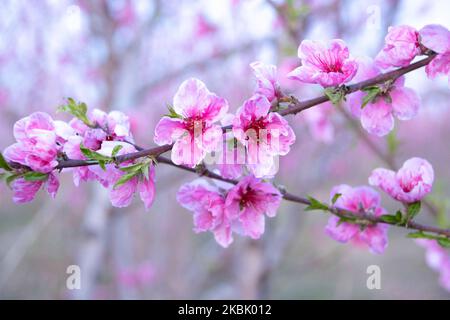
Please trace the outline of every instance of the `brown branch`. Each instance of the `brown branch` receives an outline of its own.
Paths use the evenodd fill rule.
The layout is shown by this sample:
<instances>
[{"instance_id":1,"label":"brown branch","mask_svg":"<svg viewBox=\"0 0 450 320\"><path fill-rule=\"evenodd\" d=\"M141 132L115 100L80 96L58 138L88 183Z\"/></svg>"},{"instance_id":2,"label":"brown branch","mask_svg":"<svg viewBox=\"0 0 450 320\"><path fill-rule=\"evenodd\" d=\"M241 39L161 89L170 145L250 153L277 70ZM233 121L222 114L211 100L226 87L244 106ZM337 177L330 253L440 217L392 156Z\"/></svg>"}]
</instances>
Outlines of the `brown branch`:
<instances>
[{"instance_id":1,"label":"brown branch","mask_svg":"<svg viewBox=\"0 0 450 320\"><path fill-rule=\"evenodd\" d=\"M389 80L393 80L407 73L427 65L436 55L434 53L428 57L406 67L401 68L382 74L370 79L348 86L345 93L348 94L364 89L364 88L385 82ZM328 101L330 99L325 95L304 101L294 100L286 109L284 109L277 112L283 116L292 114L296 114L302 111ZM125 161L134 160L142 157L151 156L157 156L170 150L171 150L173 145L165 145L156 147L135 152L119 156L114 159L117 164ZM71 167L95 165L97 162L89 160L69 160L60 160L57 169L61 169ZM222 128L225 131L231 129L231 126L226 126Z\"/></svg>"}]
</instances>

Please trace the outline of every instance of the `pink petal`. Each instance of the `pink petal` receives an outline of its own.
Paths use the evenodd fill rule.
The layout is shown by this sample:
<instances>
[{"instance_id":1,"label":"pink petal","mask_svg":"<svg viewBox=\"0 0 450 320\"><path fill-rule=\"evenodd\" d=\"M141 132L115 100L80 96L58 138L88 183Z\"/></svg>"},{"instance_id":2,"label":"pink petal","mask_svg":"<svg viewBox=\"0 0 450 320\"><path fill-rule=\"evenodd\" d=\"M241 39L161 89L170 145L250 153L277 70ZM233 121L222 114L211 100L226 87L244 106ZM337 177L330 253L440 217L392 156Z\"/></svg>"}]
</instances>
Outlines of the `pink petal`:
<instances>
[{"instance_id":1,"label":"pink petal","mask_svg":"<svg viewBox=\"0 0 450 320\"><path fill-rule=\"evenodd\" d=\"M393 129L394 125L394 119L392 113L392 106L388 104L381 99L378 99L378 101L374 103L370 103L365 106L361 113L361 123L364 129L370 133L379 136L383 136L389 133Z\"/></svg>"},{"instance_id":2,"label":"pink petal","mask_svg":"<svg viewBox=\"0 0 450 320\"><path fill-rule=\"evenodd\" d=\"M394 114L398 119L403 120L410 120L416 116L418 112L420 105L420 98L415 91L409 88L403 87L395 87L391 92L392 105Z\"/></svg>"},{"instance_id":3,"label":"pink petal","mask_svg":"<svg viewBox=\"0 0 450 320\"><path fill-rule=\"evenodd\" d=\"M190 133L185 129L184 121L180 119L171 118L167 117L163 117L158 123L155 129L155 133L154 140L156 144L160 145L171 144L174 140L179 139L182 135Z\"/></svg>"},{"instance_id":4,"label":"pink petal","mask_svg":"<svg viewBox=\"0 0 450 320\"><path fill-rule=\"evenodd\" d=\"M432 50L438 53L445 53L450 51L450 31L441 25L436 24L432 24L426 26L419 31L421 44L427 48Z\"/></svg>"},{"instance_id":5,"label":"pink petal","mask_svg":"<svg viewBox=\"0 0 450 320\"><path fill-rule=\"evenodd\" d=\"M150 166L149 171L149 179L143 176L143 180L139 183L139 194L141 199L144 203L145 209L148 210L151 206L153 204L155 193L155 186L154 181L155 171L154 166Z\"/></svg>"}]
</instances>

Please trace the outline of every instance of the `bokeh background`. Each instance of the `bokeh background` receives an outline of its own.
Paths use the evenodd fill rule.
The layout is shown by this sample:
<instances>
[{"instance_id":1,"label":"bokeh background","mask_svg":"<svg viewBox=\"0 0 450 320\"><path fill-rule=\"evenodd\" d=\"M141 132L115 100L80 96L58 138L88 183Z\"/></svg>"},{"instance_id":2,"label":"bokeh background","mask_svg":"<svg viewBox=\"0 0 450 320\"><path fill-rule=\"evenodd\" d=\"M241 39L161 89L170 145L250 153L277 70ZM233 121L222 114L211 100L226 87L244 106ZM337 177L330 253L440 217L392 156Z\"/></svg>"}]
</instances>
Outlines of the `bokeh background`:
<instances>
[{"instance_id":1,"label":"bokeh background","mask_svg":"<svg viewBox=\"0 0 450 320\"><path fill-rule=\"evenodd\" d=\"M278 65L283 90L307 99L321 93L315 86L289 82L284 75L299 64L295 51L302 39L344 38L354 56L374 56L381 47L388 25L408 24L418 28L430 23L440 23L448 28L450 2L434 0L347 0L274 1L260 0L2 0L0 6L0 149L13 142L12 125L20 118L36 110L44 110L59 119L69 119L55 111L67 96L104 110L121 110L130 115L134 134L138 145L153 146L153 130L181 82L191 76L204 80L210 90L226 98L234 111L251 95L255 82L248 63L258 60ZM126 209L111 208L105 190L91 182L76 189L69 174L61 174L62 184L55 201L42 192L32 204L13 205L11 191L2 184L0 190L0 298L49 299L168 299L264 298L361 299L448 299L450 294L438 285L438 275L426 266L423 249L405 237L405 230L390 228L390 245L383 256L372 255L364 248L339 244L326 236L323 231L328 217L321 213L305 213L301 206L283 202L276 218L268 220L266 233L258 242L236 236L231 248L225 249L216 244L211 234L195 234L192 230L192 215L177 204L175 196L180 185L196 178L193 174L160 165L157 169L157 198L150 211L146 213L138 200ZM291 154L281 159L276 182L299 194L309 194L326 201L332 186L342 183L357 185L367 184L367 178L373 168L386 165L363 140L361 130L335 108L319 109L289 118L298 136ZM407 85L417 90L423 99L419 116L408 122L396 122L395 134L385 138L370 138L376 146L399 164L413 156L425 157L433 164L437 179L430 200L438 210L437 219L425 211L417 218L424 223L447 225L450 217L449 127L450 95L446 79L428 80L423 69L407 75ZM75 264L81 266L82 290L66 289L67 267ZM381 290L368 290L366 268L374 263L382 268ZM395 203L384 196L385 208L396 210Z\"/></svg>"}]
</instances>

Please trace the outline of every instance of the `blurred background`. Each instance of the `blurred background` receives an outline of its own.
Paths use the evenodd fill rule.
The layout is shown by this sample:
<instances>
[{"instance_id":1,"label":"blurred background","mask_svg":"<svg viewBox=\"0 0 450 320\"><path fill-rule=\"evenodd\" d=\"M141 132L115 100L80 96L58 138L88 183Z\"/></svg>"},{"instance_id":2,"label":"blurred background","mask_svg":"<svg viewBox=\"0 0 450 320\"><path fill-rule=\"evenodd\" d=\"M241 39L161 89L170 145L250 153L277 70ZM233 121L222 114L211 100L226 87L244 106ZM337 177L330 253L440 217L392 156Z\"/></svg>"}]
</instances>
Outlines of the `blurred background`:
<instances>
[{"instance_id":1,"label":"blurred background","mask_svg":"<svg viewBox=\"0 0 450 320\"><path fill-rule=\"evenodd\" d=\"M449 1L427 0L344 1L328 0L198 0L44 0L40 1L4 0L0 4L0 150L13 142L12 127L15 121L37 110L47 111L55 118L69 120L64 114L56 114L56 107L69 97L84 101L92 108L123 111L130 115L134 136L139 145L153 147L153 130L181 82L190 76L204 80L210 90L227 99L234 112L252 93L256 83L248 63L258 60L277 65L283 90L304 99L321 94L316 86L290 82L284 76L300 63L295 53L301 40L343 38L354 56L374 55L381 49L388 25L407 24L419 28L431 23L439 23L449 28ZM221 248L210 233L194 234L192 215L176 203L175 196L180 185L197 178L192 174L160 165L157 169L157 194L155 203L148 213L139 200L125 210L111 207L106 193L98 183L87 183L76 189L69 174L61 174L62 185L55 201L42 192L32 204L13 205L11 190L0 184L0 298L47 299L227 299L231 298L320 299L356 298L365 299L448 299L450 294L439 286L438 275L426 266L423 249L405 237L406 230L390 228L390 245L383 256L373 255L365 248L339 244L323 234L328 216L321 213L304 213L301 206L284 202L276 218L266 220L266 233L258 242L236 236L235 241L228 249ZM294 193L328 200L330 188L337 184L364 185L373 167L387 167L368 145L359 126L337 109L323 106L288 119L297 134L297 141L288 156L282 158L276 181ZM406 84L418 91L423 101L419 116L408 122L396 121L395 133L385 138L368 138L371 143L399 165L412 156L424 157L433 164L437 178L430 200L436 208L434 217L426 210L417 218L424 223L447 225L450 217L450 182L448 137L450 133L450 94L446 79L427 80L424 69L406 75ZM68 290L66 269L70 265L81 266L82 290ZM368 265L378 265L381 269L381 290L367 290ZM383 205L392 211L397 209L390 199L383 197Z\"/></svg>"}]
</instances>

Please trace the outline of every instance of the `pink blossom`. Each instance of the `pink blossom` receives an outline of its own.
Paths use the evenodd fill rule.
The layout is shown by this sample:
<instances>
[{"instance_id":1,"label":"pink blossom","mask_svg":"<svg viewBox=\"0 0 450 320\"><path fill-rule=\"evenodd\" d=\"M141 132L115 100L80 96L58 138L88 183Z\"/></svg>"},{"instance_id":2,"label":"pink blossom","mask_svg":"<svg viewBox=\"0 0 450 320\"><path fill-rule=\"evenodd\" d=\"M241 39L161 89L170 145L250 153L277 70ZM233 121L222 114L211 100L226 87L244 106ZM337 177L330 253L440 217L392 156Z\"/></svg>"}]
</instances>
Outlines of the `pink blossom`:
<instances>
[{"instance_id":1,"label":"pink blossom","mask_svg":"<svg viewBox=\"0 0 450 320\"><path fill-rule=\"evenodd\" d=\"M379 168L374 170L369 178L369 184L380 188L396 200L406 203L412 203L420 200L432 191L432 186L434 178L434 172L430 163L424 159L418 158L411 158L405 162L401 168L396 172L387 169Z\"/></svg>"},{"instance_id":2,"label":"pink blossom","mask_svg":"<svg viewBox=\"0 0 450 320\"><path fill-rule=\"evenodd\" d=\"M128 268L119 271L117 277L119 282L124 285L130 287L134 287L146 285L150 283L155 280L156 274L156 270L154 265L150 262L144 262L144 263Z\"/></svg>"},{"instance_id":3,"label":"pink blossom","mask_svg":"<svg viewBox=\"0 0 450 320\"><path fill-rule=\"evenodd\" d=\"M172 144L174 141L171 157L173 162L177 164L184 164L193 167L200 163L208 153L217 150L222 140L222 130L220 125L214 124L223 118L228 109L228 104L226 100L210 92L206 87L204 83L197 79L191 78L182 83L174 97L173 108L180 118L163 117L156 126L154 141L159 145Z\"/></svg>"},{"instance_id":4,"label":"pink blossom","mask_svg":"<svg viewBox=\"0 0 450 320\"><path fill-rule=\"evenodd\" d=\"M427 25L419 31L421 39L421 43L427 48L432 50L438 54L425 68L428 77L432 79L441 74L449 77L449 85L450 83L450 31L444 27L440 25Z\"/></svg>"},{"instance_id":5,"label":"pink blossom","mask_svg":"<svg viewBox=\"0 0 450 320\"><path fill-rule=\"evenodd\" d=\"M330 237L337 241L344 243L351 241L357 244L364 244L368 246L371 252L378 254L383 253L388 243L387 233L388 225L382 224L368 225L363 228L359 225L346 222L339 223L341 219L335 215L329 218L325 231ZM340 185L333 188L331 195L331 200L337 194L341 194L333 206L337 208L344 209L352 212L356 215L360 214L361 208L366 213L378 217L387 212L381 205L379 194L369 187L363 186L353 188L347 185Z\"/></svg>"},{"instance_id":6,"label":"pink blossom","mask_svg":"<svg viewBox=\"0 0 450 320\"><path fill-rule=\"evenodd\" d=\"M41 112L36 112L27 117L23 118L15 123L14 128L14 135L17 142L5 149L4 154L5 159L9 161L21 164L30 168L34 171L45 173L51 172L58 164L57 158L58 154L57 136L55 132L55 128L53 120L48 114Z\"/></svg>"},{"instance_id":7,"label":"pink blossom","mask_svg":"<svg viewBox=\"0 0 450 320\"><path fill-rule=\"evenodd\" d=\"M282 116L274 112L270 112L271 104L264 95L255 95L246 101L238 111L233 122L233 133L235 137L247 150L247 166L256 177L272 176L276 173L277 169L275 161L275 157L281 155L285 155L290 151L290 147L295 141L295 135L288 123Z\"/></svg>"},{"instance_id":8,"label":"pink blossom","mask_svg":"<svg viewBox=\"0 0 450 320\"><path fill-rule=\"evenodd\" d=\"M255 91L256 94L259 94L264 96L271 102L280 97L281 93L277 79L277 70L276 66L263 63L259 61L252 62L250 65L254 72L255 76L257 80L257 87Z\"/></svg>"},{"instance_id":9,"label":"pink blossom","mask_svg":"<svg viewBox=\"0 0 450 320\"><path fill-rule=\"evenodd\" d=\"M31 202L35 197L40 188L45 185L48 192L52 198L55 198L57 192L59 187L59 182L57 176L50 172L46 180L36 181L28 181L21 177L13 181L12 186L13 194L13 201L16 203L24 203Z\"/></svg>"},{"instance_id":10,"label":"pink blossom","mask_svg":"<svg viewBox=\"0 0 450 320\"><path fill-rule=\"evenodd\" d=\"M424 239L419 239L415 241L421 246L425 248L426 252L426 261L429 267L440 274L440 279L439 279L441 286L450 292L450 255L448 251L438 244L436 240Z\"/></svg>"},{"instance_id":11,"label":"pink blossom","mask_svg":"<svg viewBox=\"0 0 450 320\"><path fill-rule=\"evenodd\" d=\"M245 177L236 185L229 190L225 202L225 213L227 218L238 222L239 228L243 234L257 240L264 232L265 226L265 215L273 218L276 214L282 198L280 192L272 185L250 175Z\"/></svg>"},{"instance_id":12,"label":"pink blossom","mask_svg":"<svg viewBox=\"0 0 450 320\"><path fill-rule=\"evenodd\" d=\"M441 25L433 24L424 27L419 31L420 39L421 44L427 48L437 53L442 54L450 51L450 31Z\"/></svg>"},{"instance_id":13,"label":"pink blossom","mask_svg":"<svg viewBox=\"0 0 450 320\"><path fill-rule=\"evenodd\" d=\"M370 133L379 136L383 136L389 133L394 127L394 116L403 121L409 120L413 118L417 115L420 105L420 98L415 91L404 86L404 77L401 77L389 86L381 87L382 91L377 97L362 108L363 99L367 93L360 91L354 93L348 96L347 100L347 104L350 110L355 117L360 118L363 128ZM361 81L366 80L380 74L378 67L373 63L371 59L367 58L358 60L359 65L357 74L354 81Z\"/></svg>"},{"instance_id":14,"label":"pink blossom","mask_svg":"<svg viewBox=\"0 0 450 320\"><path fill-rule=\"evenodd\" d=\"M97 179L102 182L105 187L108 187L110 200L113 206L118 207L126 207L130 205L135 193L139 191L139 195L145 206L146 211L150 208L153 202L155 193L154 179L155 177L154 167L151 163L149 166L149 173L148 178L141 173L136 175L121 185L115 186L119 179L127 173L119 168L130 166L137 163L131 161L121 163L118 167L114 164L106 164L106 170L104 170L98 166L94 166L90 168L97 176ZM101 148L97 152L106 156L111 156L114 147L121 145L122 147L116 155L121 155L131 153L136 151L135 147L128 143L117 141L103 141Z\"/></svg>"},{"instance_id":15,"label":"pink blossom","mask_svg":"<svg viewBox=\"0 0 450 320\"><path fill-rule=\"evenodd\" d=\"M71 159L83 160L87 160L81 151L80 146L83 141L83 137L78 135L74 135L69 137L67 142L64 145L63 150L67 157ZM66 169L73 171L73 180L75 185L79 186L80 181L86 181L94 179L97 176L89 169L92 169L88 166L83 166L81 167Z\"/></svg>"},{"instance_id":16,"label":"pink blossom","mask_svg":"<svg viewBox=\"0 0 450 320\"><path fill-rule=\"evenodd\" d=\"M225 200L224 196L217 187L209 185L208 183L203 180L199 179L193 182L183 185L177 193L177 201L185 208L193 212L194 214L194 231L198 233L199 232L211 231L214 235L216 242L224 247L228 247L233 242L231 221L225 216L224 208Z\"/></svg>"},{"instance_id":17,"label":"pink blossom","mask_svg":"<svg viewBox=\"0 0 450 320\"><path fill-rule=\"evenodd\" d=\"M409 65L416 55L420 54L419 32L410 26L402 25L400 26L389 27L387 36L385 38L385 45L375 59L376 64L382 68L397 67L403 67Z\"/></svg>"},{"instance_id":18,"label":"pink blossom","mask_svg":"<svg viewBox=\"0 0 450 320\"><path fill-rule=\"evenodd\" d=\"M334 39L329 44L327 48L323 43L317 41L303 40L298 49L298 55L301 60L302 65L291 72L288 77L307 83L317 83L324 87L337 86L345 83L351 80L354 76L357 70L357 65L355 61L350 58L349 51L344 41L338 39Z\"/></svg>"},{"instance_id":19,"label":"pink blossom","mask_svg":"<svg viewBox=\"0 0 450 320\"><path fill-rule=\"evenodd\" d=\"M329 143L333 142L334 138L334 127L332 123L330 118L330 114L334 111L334 106L330 102L326 102L317 106L313 108L308 109L302 112L303 115L308 125L311 135L317 140L325 143Z\"/></svg>"}]
</instances>

